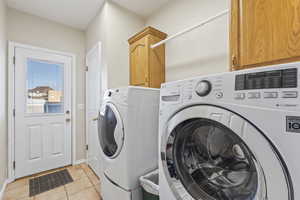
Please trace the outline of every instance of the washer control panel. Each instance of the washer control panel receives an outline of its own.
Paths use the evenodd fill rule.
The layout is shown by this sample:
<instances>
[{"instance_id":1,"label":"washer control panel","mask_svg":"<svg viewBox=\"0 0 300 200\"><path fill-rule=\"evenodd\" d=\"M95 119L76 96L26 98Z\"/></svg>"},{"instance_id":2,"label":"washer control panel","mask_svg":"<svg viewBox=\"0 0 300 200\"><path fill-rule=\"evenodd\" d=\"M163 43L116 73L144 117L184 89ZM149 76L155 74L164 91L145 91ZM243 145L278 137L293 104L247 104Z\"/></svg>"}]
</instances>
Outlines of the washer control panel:
<instances>
[{"instance_id":1,"label":"washer control panel","mask_svg":"<svg viewBox=\"0 0 300 200\"><path fill-rule=\"evenodd\" d=\"M300 109L300 63L285 64L241 71L237 71L219 74L203 76L185 80L166 83L162 85L161 92L161 105L164 106L170 105L178 106L178 104L209 103L233 103L239 105L265 107L278 109L278 108L294 110L295 109Z\"/></svg>"},{"instance_id":2,"label":"washer control panel","mask_svg":"<svg viewBox=\"0 0 300 200\"><path fill-rule=\"evenodd\" d=\"M240 100L242 100L246 98L246 94L248 99L269 99L286 98L284 99L293 98L298 98L299 95L297 91L283 91L281 92L257 92L239 93L235 93L235 99Z\"/></svg>"},{"instance_id":3,"label":"washer control panel","mask_svg":"<svg viewBox=\"0 0 300 200\"><path fill-rule=\"evenodd\" d=\"M235 90L234 99L239 100L250 99L280 99L278 98L287 99L293 99L298 98L299 94L298 93L298 68L287 68L289 69L276 70L272 70L260 72L251 73L239 74L235 76Z\"/></svg>"},{"instance_id":4,"label":"washer control panel","mask_svg":"<svg viewBox=\"0 0 300 200\"><path fill-rule=\"evenodd\" d=\"M239 93L235 93L235 94L234 98L237 100L241 100L246 99L246 94L248 99L275 99L279 98L290 99L294 99L299 97L298 91L283 91L281 92L257 92Z\"/></svg>"},{"instance_id":5,"label":"washer control panel","mask_svg":"<svg viewBox=\"0 0 300 200\"><path fill-rule=\"evenodd\" d=\"M291 69L277 70L267 71L263 72L249 73L236 75L235 80L235 90L239 91L240 90L249 90L262 89L283 88L297 88L298 79L297 74L297 68L289 68Z\"/></svg>"},{"instance_id":6,"label":"washer control panel","mask_svg":"<svg viewBox=\"0 0 300 200\"><path fill-rule=\"evenodd\" d=\"M196 93L201 97L207 96L211 91L212 90L212 86L210 82L211 81L205 80L201 80L203 81L200 81L197 85L195 89Z\"/></svg>"},{"instance_id":7,"label":"washer control panel","mask_svg":"<svg viewBox=\"0 0 300 200\"><path fill-rule=\"evenodd\" d=\"M263 98L268 99L274 99L278 98L278 92L264 92L263 94Z\"/></svg>"}]
</instances>

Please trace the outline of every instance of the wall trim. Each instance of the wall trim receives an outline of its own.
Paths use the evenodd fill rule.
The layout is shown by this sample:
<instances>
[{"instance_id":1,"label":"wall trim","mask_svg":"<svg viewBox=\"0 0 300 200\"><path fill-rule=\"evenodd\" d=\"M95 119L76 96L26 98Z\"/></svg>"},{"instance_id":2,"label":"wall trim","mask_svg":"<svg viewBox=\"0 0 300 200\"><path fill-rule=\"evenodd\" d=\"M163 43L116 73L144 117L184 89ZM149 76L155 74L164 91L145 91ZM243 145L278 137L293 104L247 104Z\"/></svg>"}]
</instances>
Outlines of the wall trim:
<instances>
[{"instance_id":1,"label":"wall trim","mask_svg":"<svg viewBox=\"0 0 300 200\"><path fill-rule=\"evenodd\" d=\"M76 111L77 107L76 102L77 104L76 97L76 55L71 53L59 51L43 48L33 46L25 44L18 43L13 41L8 41L8 166L8 180L11 182L15 180L15 172L13 168L13 162L15 159L15 155L14 157L15 151L14 146L15 142L14 137L15 139L15 127L14 129L15 122L13 114L13 110L15 106L14 90L15 86L14 81L14 62L13 62L15 54L15 48L19 47L20 48L24 48L28 49L41 51L70 57L72 58L71 77L72 76L71 94L72 120L72 147L71 151L72 157L71 164L74 164L76 161L76 136L77 138L76 129Z\"/></svg>"},{"instance_id":2,"label":"wall trim","mask_svg":"<svg viewBox=\"0 0 300 200\"><path fill-rule=\"evenodd\" d=\"M9 182L8 180L5 180L0 191L0 200L2 200L4 197L4 193L7 186Z\"/></svg>"}]
</instances>

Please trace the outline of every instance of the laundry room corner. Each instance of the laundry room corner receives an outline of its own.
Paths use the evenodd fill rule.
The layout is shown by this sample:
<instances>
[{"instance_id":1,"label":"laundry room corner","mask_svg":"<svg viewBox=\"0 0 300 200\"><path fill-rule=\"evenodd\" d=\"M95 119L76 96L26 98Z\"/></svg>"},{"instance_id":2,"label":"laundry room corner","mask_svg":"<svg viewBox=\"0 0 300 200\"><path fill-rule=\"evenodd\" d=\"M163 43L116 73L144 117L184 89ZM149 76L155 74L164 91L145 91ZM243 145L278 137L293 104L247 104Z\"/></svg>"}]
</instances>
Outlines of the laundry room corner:
<instances>
[{"instance_id":1,"label":"laundry room corner","mask_svg":"<svg viewBox=\"0 0 300 200\"><path fill-rule=\"evenodd\" d=\"M113 1L106 1L98 13L96 17L92 20L87 28L86 33L86 44L87 50L91 49L99 40L102 44L103 54L103 65L107 70L107 74L108 88L113 88L123 86L129 84L129 60L128 55L129 53L127 40L133 35L137 32L141 30L145 25L145 20L141 17L126 9L117 4ZM118 59L115 58L117 54Z\"/></svg>"},{"instance_id":2,"label":"laundry room corner","mask_svg":"<svg viewBox=\"0 0 300 200\"><path fill-rule=\"evenodd\" d=\"M2 196L3 196L6 184L7 176L7 97L6 99L7 93L7 66L6 68L7 60L7 35L6 31L7 25L6 26L7 20L6 22L7 16L6 18L7 7L4 1L2 0L0 2L0 200Z\"/></svg>"}]
</instances>

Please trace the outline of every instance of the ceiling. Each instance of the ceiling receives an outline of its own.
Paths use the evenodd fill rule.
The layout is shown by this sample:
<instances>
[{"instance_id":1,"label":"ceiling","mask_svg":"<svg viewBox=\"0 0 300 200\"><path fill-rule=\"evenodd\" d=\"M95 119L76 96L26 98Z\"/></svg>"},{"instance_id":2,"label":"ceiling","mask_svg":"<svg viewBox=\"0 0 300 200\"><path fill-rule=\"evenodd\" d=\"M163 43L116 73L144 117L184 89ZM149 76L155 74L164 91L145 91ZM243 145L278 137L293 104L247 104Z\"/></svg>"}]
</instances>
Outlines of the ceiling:
<instances>
[{"instance_id":1,"label":"ceiling","mask_svg":"<svg viewBox=\"0 0 300 200\"><path fill-rule=\"evenodd\" d=\"M97 13L105 0L6 0L9 7L28 13L38 16L60 23L84 30L92 19Z\"/></svg>"},{"instance_id":2,"label":"ceiling","mask_svg":"<svg viewBox=\"0 0 300 200\"><path fill-rule=\"evenodd\" d=\"M31 14L44 18L76 28L83 30L85 30L91 20L95 17L105 0L6 0L9 7ZM150 16L154 12L170 0L111 0L121 6L135 13L140 16L145 18Z\"/></svg>"},{"instance_id":3,"label":"ceiling","mask_svg":"<svg viewBox=\"0 0 300 200\"><path fill-rule=\"evenodd\" d=\"M150 16L154 12L165 4L171 0L111 0L123 7L145 18Z\"/></svg>"}]
</instances>

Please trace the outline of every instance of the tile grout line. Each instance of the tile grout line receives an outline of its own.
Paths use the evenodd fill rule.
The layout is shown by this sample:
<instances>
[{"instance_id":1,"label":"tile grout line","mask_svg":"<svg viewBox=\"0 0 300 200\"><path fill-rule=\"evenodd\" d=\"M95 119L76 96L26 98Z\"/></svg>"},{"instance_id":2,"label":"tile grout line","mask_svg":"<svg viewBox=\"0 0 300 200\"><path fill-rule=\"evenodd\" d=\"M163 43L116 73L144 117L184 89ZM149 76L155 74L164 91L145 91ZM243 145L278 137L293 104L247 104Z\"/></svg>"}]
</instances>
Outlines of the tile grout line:
<instances>
[{"instance_id":1,"label":"tile grout line","mask_svg":"<svg viewBox=\"0 0 300 200\"><path fill-rule=\"evenodd\" d=\"M99 193L96 188L96 186L92 181L85 170L81 167L83 166L80 166L83 170L87 177L91 183L92 184L92 188L93 188L100 199L102 199L101 195ZM93 174L94 172L94 175L98 177L93 170L86 164L88 168L92 171Z\"/></svg>"},{"instance_id":2,"label":"tile grout line","mask_svg":"<svg viewBox=\"0 0 300 200\"><path fill-rule=\"evenodd\" d=\"M95 174L94 170L87 165L92 172L98 179L100 182L100 179L96 173ZM96 184L94 184L88 175L85 171L84 169L83 169L86 174L86 175L89 179L92 184L92 185L96 186Z\"/></svg>"},{"instance_id":3,"label":"tile grout line","mask_svg":"<svg viewBox=\"0 0 300 200\"><path fill-rule=\"evenodd\" d=\"M83 171L85 175L85 177L80 177L79 179L75 180L74 181L74 182L82 179L87 178L90 182L92 186L90 187L88 187L71 195L71 196L77 194L93 187L94 185L88 176L86 172L82 166L81 164L77 165L79 166L82 171L83 169ZM67 196L68 200L70 199L68 194L67 192ZM67 188L66 189L67 191Z\"/></svg>"},{"instance_id":4,"label":"tile grout line","mask_svg":"<svg viewBox=\"0 0 300 200\"><path fill-rule=\"evenodd\" d=\"M101 198L99 199L102 199L101 195L96 188L96 186L94 186L94 189L99 197Z\"/></svg>"},{"instance_id":5,"label":"tile grout line","mask_svg":"<svg viewBox=\"0 0 300 200\"><path fill-rule=\"evenodd\" d=\"M95 184L91 181L93 180L90 180L93 186L93 187L97 194L100 199L102 199L100 192L98 192L97 187L96 189L97 185L98 184ZM90 168L91 169L93 174L99 179L99 183L100 183L100 179L92 169ZM89 177L87 174L88 178L89 178Z\"/></svg>"},{"instance_id":6,"label":"tile grout line","mask_svg":"<svg viewBox=\"0 0 300 200\"><path fill-rule=\"evenodd\" d=\"M82 167L81 165L81 167L89 180L91 183L93 187L94 185L91 179L88 175L88 174ZM92 169L88 166L87 164L87 166L91 171ZM92 172L93 172L94 171L92 171Z\"/></svg>"},{"instance_id":7,"label":"tile grout line","mask_svg":"<svg viewBox=\"0 0 300 200\"><path fill-rule=\"evenodd\" d=\"M66 185L62 186L64 187L64 190L66 194L67 200L69 200L69 196L66 188Z\"/></svg>"}]
</instances>

